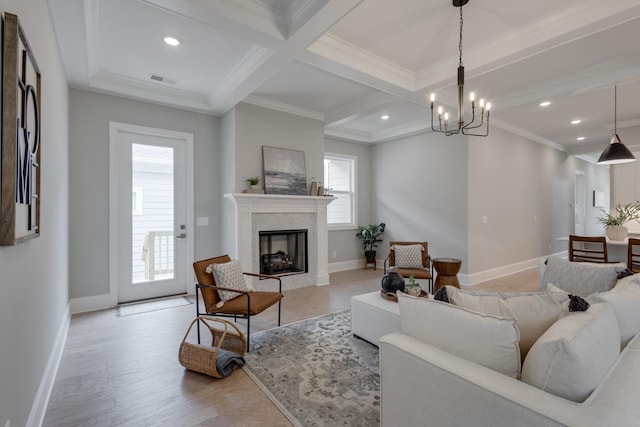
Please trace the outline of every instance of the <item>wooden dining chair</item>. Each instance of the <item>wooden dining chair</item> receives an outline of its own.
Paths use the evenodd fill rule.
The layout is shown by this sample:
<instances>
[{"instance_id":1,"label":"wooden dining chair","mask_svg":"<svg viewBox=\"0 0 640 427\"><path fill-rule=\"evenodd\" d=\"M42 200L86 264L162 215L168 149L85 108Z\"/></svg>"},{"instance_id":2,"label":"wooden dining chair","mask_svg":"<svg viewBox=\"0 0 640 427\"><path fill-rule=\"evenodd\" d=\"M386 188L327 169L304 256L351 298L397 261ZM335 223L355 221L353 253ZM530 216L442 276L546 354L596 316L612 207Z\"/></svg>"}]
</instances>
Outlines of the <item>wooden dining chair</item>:
<instances>
[{"instance_id":1,"label":"wooden dining chair","mask_svg":"<svg viewBox=\"0 0 640 427\"><path fill-rule=\"evenodd\" d=\"M607 263L608 259L607 244L606 237L602 236L585 236L569 235L569 260L572 261L588 262Z\"/></svg>"},{"instance_id":2,"label":"wooden dining chair","mask_svg":"<svg viewBox=\"0 0 640 427\"><path fill-rule=\"evenodd\" d=\"M628 269L635 273L640 273L640 238L628 238L628 256L627 265Z\"/></svg>"}]
</instances>

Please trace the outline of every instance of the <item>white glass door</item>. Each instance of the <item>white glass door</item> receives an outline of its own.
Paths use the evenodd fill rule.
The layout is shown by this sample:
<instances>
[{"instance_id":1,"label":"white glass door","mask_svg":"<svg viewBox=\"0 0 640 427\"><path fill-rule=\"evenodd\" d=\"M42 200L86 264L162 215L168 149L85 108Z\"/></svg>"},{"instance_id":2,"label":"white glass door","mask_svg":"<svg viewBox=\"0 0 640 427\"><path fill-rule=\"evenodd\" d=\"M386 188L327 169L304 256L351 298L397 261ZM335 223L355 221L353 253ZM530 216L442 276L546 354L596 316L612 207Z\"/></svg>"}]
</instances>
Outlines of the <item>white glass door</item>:
<instances>
[{"instance_id":1,"label":"white glass door","mask_svg":"<svg viewBox=\"0 0 640 427\"><path fill-rule=\"evenodd\" d=\"M160 131L125 127L116 131L117 168L112 168L117 174L117 241L112 243L117 249L117 268L112 270L117 276L117 299L119 303L185 293L188 285L189 248L191 243L187 196L189 192L187 174L187 145L184 138L164 134Z\"/></svg>"}]
</instances>

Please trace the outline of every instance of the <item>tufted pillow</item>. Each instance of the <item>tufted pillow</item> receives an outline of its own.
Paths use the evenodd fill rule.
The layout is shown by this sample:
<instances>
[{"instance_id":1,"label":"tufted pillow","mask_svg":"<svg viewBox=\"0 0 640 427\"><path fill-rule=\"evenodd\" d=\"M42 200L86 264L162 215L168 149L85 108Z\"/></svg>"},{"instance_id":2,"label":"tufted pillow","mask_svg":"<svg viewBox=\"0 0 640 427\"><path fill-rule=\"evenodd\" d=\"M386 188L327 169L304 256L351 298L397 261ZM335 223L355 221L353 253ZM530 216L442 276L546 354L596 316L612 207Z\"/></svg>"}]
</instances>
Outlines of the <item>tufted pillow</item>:
<instances>
[{"instance_id":1,"label":"tufted pillow","mask_svg":"<svg viewBox=\"0 0 640 427\"><path fill-rule=\"evenodd\" d=\"M522 381L542 390L563 398L577 402L583 402L600 383L619 357L620 349L620 333L615 313L608 303L593 304L588 311L572 313L554 323L536 342L530 350L522 366Z\"/></svg>"},{"instance_id":2,"label":"tufted pillow","mask_svg":"<svg viewBox=\"0 0 640 427\"><path fill-rule=\"evenodd\" d=\"M514 378L519 378L521 361L518 343L520 337L514 319L483 314L435 300L410 296L397 291L402 332L416 339Z\"/></svg>"},{"instance_id":3,"label":"tufted pillow","mask_svg":"<svg viewBox=\"0 0 640 427\"><path fill-rule=\"evenodd\" d=\"M214 276L216 284L219 287L234 289L243 292L249 291L243 274L241 265L239 261L232 261L225 263L214 263L209 266ZM218 289L217 291L220 299L223 302L230 300L240 295L242 293Z\"/></svg>"},{"instance_id":4,"label":"tufted pillow","mask_svg":"<svg viewBox=\"0 0 640 427\"><path fill-rule=\"evenodd\" d=\"M540 290L545 291L547 283L552 283L559 288L569 293L585 298L594 293L610 290L615 284L619 273L625 270L626 266L625 263L604 264L585 262L573 262L555 257L549 257L543 276L541 277Z\"/></svg>"},{"instance_id":5,"label":"tufted pillow","mask_svg":"<svg viewBox=\"0 0 640 427\"><path fill-rule=\"evenodd\" d=\"M565 291L555 292L532 292L506 293L462 290L451 286L445 286L448 299L452 304L482 313L498 316L515 318L520 334L519 346L523 359L538 338L556 321L560 318L567 307L569 300L569 295Z\"/></svg>"},{"instance_id":6,"label":"tufted pillow","mask_svg":"<svg viewBox=\"0 0 640 427\"><path fill-rule=\"evenodd\" d=\"M612 307L617 317L620 330L621 348L626 347L629 342L634 336L640 332L640 273L620 280L612 290L591 295L588 299L589 303L605 302L609 303Z\"/></svg>"},{"instance_id":7,"label":"tufted pillow","mask_svg":"<svg viewBox=\"0 0 640 427\"><path fill-rule=\"evenodd\" d=\"M422 255L424 248L420 243L415 245L394 245L395 261L395 268L412 269L423 268Z\"/></svg>"}]
</instances>

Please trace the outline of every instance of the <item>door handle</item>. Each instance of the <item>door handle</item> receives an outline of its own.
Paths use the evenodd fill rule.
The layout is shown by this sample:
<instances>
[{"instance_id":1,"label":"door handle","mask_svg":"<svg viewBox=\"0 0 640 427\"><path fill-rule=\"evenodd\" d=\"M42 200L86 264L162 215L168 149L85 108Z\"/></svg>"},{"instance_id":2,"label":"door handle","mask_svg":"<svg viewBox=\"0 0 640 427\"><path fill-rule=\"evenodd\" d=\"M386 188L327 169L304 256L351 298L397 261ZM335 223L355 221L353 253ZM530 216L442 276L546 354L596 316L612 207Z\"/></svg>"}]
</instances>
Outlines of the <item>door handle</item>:
<instances>
[{"instance_id":1,"label":"door handle","mask_svg":"<svg viewBox=\"0 0 640 427\"><path fill-rule=\"evenodd\" d=\"M177 234L176 238L183 239L185 239L187 237L186 233L182 233L178 235Z\"/></svg>"}]
</instances>

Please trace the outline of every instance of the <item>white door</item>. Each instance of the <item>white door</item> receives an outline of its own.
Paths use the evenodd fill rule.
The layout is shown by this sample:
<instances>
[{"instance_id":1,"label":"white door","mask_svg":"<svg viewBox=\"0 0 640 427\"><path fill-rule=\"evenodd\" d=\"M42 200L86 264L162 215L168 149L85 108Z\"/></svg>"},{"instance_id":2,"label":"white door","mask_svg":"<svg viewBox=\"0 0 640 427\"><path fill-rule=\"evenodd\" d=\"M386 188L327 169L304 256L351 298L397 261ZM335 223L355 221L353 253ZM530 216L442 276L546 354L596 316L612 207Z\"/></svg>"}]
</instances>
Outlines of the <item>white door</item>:
<instances>
[{"instance_id":1,"label":"white door","mask_svg":"<svg viewBox=\"0 0 640 427\"><path fill-rule=\"evenodd\" d=\"M117 293L116 302L120 303L185 293L189 283L192 254L191 222L193 206L192 135L158 129L146 128L118 123L110 123L111 173L111 276L111 291ZM191 170L191 179L187 176Z\"/></svg>"}]
</instances>

